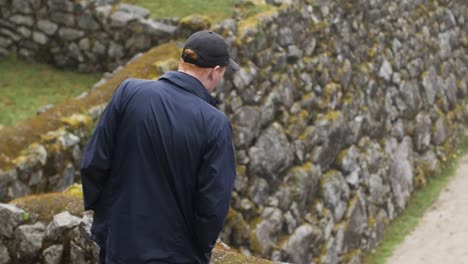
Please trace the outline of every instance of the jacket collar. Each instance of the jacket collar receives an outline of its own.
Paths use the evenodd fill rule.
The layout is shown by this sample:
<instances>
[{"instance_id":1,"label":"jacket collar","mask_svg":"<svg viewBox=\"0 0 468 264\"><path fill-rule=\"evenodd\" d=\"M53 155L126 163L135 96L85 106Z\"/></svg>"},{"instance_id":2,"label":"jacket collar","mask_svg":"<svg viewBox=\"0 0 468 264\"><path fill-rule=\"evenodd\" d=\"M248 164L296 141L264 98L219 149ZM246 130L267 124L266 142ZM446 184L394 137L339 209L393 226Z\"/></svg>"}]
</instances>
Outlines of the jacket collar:
<instances>
[{"instance_id":1,"label":"jacket collar","mask_svg":"<svg viewBox=\"0 0 468 264\"><path fill-rule=\"evenodd\" d=\"M159 80L166 80L176 85L176 86L201 98L216 108L218 101L213 97L209 93L200 81L194 77L188 74L182 72L174 71L169 71L159 78Z\"/></svg>"}]
</instances>

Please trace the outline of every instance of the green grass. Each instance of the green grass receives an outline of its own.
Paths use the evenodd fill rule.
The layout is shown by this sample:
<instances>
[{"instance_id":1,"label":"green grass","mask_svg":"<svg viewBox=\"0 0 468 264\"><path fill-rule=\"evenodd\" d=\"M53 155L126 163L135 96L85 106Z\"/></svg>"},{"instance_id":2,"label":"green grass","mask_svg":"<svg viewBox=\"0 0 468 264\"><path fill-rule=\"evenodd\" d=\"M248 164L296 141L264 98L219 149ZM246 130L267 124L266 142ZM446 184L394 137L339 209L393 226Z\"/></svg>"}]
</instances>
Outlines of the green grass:
<instances>
[{"instance_id":1,"label":"green grass","mask_svg":"<svg viewBox=\"0 0 468 264\"><path fill-rule=\"evenodd\" d=\"M176 0L178 1L170 0L123 0L122 2L138 5L150 10L152 18L183 17L194 14L205 15L211 18L215 22L220 21L226 18L231 17L234 11L234 6L237 1L235 0L218 0L214 1L198 0Z\"/></svg>"},{"instance_id":2,"label":"green grass","mask_svg":"<svg viewBox=\"0 0 468 264\"><path fill-rule=\"evenodd\" d=\"M425 211L433 204L445 186L455 173L458 166L459 158L468 152L468 136L463 135L459 147L452 158L444 164L441 171L441 175L429 178L426 186L422 189L415 192L412 197L408 206L403 213L394 220L387 228L385 232L384 238L374 252L364 257L363 263L370 264L383 264L388 257L392 256L393 252L398 245L402 243L407 235L416 228Z\"/></svg>"},{"instance_id":3,"label":"green grass","mask_svg":"<svg viewBox=\"0 0 468 264\"><path fill-rule=\"evenodd\" d=\"M27 119L35 115L38 108L47 104L55 104L60 102L67 98L76 96L90 89L92 85L100 79L100 74L85 74L60 70L51 66L22 60L15 57L9 57L0 59L0 125L6 126L15 124L16 122Z\"/></svg>"}]
</instances>

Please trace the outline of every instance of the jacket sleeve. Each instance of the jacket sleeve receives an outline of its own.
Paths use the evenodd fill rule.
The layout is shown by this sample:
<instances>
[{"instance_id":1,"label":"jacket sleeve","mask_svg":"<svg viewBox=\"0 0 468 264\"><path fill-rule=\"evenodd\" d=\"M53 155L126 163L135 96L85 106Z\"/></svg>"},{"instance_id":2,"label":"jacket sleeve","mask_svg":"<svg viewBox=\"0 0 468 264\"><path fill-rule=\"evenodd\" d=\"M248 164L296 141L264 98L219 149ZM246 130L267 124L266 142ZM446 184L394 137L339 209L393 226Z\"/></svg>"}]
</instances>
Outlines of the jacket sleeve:
<instances>
[{"instance_id":1,"label":"jacket sleeve","mask_svg":"<svg viewBox=\"0 0 468 264\"><path fill-rule=\"evenodd\" d=\"M197 191L195 203L195 227L198 245L204 256L209 259L213 248L224 223L225 218L230 207L230 201L231 193L236 175L235 166L234 149L232 144L231 127L228 120L226 118L218 128L214 138L208 145L207 151L203 156L201 168L198 177Z\"/></svg>"},{"instance_id":2,"label":"jacket sleeve","mask_svg":"<svg viewBox=\"0 0 468 264\"><path fill-rule=\"evenodd\" d=\"M102 114L94 132L85 150L81 166L81 174L83 189L84 206L86 210L94 210L96 202L98 201L106 181L109 176L110 172L113 151L115 143L115 138L119 121L120 111L120 103L124 87L127 85L128 81L124 81L115 91L109 103Z\"/></svg>"}]
</instances>

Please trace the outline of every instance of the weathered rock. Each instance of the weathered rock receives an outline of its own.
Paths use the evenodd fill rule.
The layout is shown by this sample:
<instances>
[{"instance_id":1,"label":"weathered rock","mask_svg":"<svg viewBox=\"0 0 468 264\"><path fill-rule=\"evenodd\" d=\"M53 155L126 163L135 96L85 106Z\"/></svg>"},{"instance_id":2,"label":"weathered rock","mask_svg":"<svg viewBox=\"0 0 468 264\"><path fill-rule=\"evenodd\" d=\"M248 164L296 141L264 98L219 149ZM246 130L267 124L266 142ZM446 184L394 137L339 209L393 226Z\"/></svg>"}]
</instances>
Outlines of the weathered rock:
<instances>
[{"instance_id":1,"label":"weathered rock","mask_svg":"<svg viewBox=\"0 0 468 264\"><path fill-rule=\"evenodd\" d=\"M15 252L14 259L27 263L33 263L40 254L44 237L44 232L45 226L40 222L30 225L22 225L17 228L14 233L14 244Z\"/></svg>"},{"instance_id":2,"label":"weathered rock","mask_svg":"<svg viewBox=\"0 0 468 264\"><path fill-rule=\"evenodd\" d=\"M45 234L47 238L56 241L62 238L65 232L76 226L80 224L80 218L77 217L72 215L68 212L66 212L66 211L56 215L53 217L53 221L48 225L46 231L45 229Z\"/></svg>"},{"instance_id":3,"label":"weathered rock","mask_svg":"<svg viewBox=\"0 0 468 264\"><path fill-rule=\"evenodd\" d=\"M429 114L421 113L420 113L416 116L415 135L416 148L418 152L423 152L428 148L429 148L431 142L432 122Z\"/></svg>"},{"instance_id":4,"label":"weathered rock","mask_svg":"<svg viewBox=\"0 0 468 264\"><path fill-rule=\"evenodd\" d=\"M60 37L61 37L65 40L69 41L73 41L78 39L84 36L85 34L83 31L72 28L61 28L58 33Z\"/></svg>"},{"instance_id":5,"label":"weathered rock","mask_svg":"<svg viewBox=\"0 0 468 264\"><path fill-rule=\"evenodd\" d=\"M34 41L35 42L39 44L43 45L47 43L49 39L48 38L45 34L38 32L33 32L32 37Z\"/></svg>"},{"instance_id":6,"label":"weathered rock","mask_svg":"<svg viewBox=\"0 0 468 264\"><path fill-rule=\"evenodd\" d=\"M342 174L338 171L329 171L322 177L320 186L322 187L320 192L323 198L324 203L326 207L332 211L335 222L339 222L343 217L345 213L350 194L350 191Z\"/></svg>"},{"instance_id":7,"label":"weathered rock","mask_svg":"<svg viewBox=\"0 0 468 264\"><path fill-rule=\"evenodd\" d=\"M18 174L16 169L13 169L5 172L0 169L0 202L5 201L6 201L9 196L9 188L12 183L18 180Z\"/></svg>"},{"instance_id":8,"label":"weathered rock","mask_svg":"<svg viewBox=\"0 0 468 264\"><path fill-rule=\"evenodd\" d=\"M390 81L393 73L392 68L390 64L387 60L384 60L380 68L379 72L379 76L383 78L387 81Z\"/></svg>"},{"instance_id":9,"label":"weathered rock","mask_svg":"<svg viewBox=\"0 0 468 264\"><path fill-rule=\"evenodd\" d=\"M303 52L303 51L298 48L298 47L294 45L290 45L289 47L288 45L288 51L287 60L289 63L293 63L302 58Z\"/></svg>"},{"instance_id":10,"label":"weathered rock","mask_svg":"<svg viewBox=\"0 0 468 264\"><path fill-rule=\"evenodd\" d=\"M76 19L72 14L65 14L61 11L53 11L55 12L51 12L48 17L53 23L57 23L58 25L65 26L69 28L71 28L75 27Z\"/></svg>"},{"instance_id":11,"label":"weathered rock","mask_svg":"<svg viewBox=\"0 0 468 264\"><path fill-rule=\"evenodd\" d=\"M13 205L5 204L0 203L0 217L1 221L0 228L0 235L5 236L3 237L11 238L13 234L13 232L16 228L19 225L24 221L25 213L23 210Z\"/></svg>"},{"instance_id":12,"label":"weathered rock","mask_svg":"<svg viewBox=\"0 0 468 264\"><path fill-rule=\"evenodd\" d=\"M338 112L330 112L329 114L321 118L317 123L317 130L319 134L318 143L321 144L317 148L316 154L314 158L314 162L318 163L323 170L327 170L333 162L340 151L348 146L352 143L353 135L349 133L350 129L348 123L344 121L344 117L342 113Z\"/></svg>"},{"instance_id":13,"label":"weathered rock","mask_svg":"<svg viewBox=\"0 0 468 264\"><path fill-rule=\"evenodd\" d=\"M344 241L348 252L351 249L359 249L361 245L363 234L367 227L367 222L368 217L366 211L366 205L361 193L358 192L357 196L353 199L351 201L348 208L347 216L348 222L348 226L345 232Z\"/></svg>"},{"instance_id":14,"label":"weathered rock","mask_svg":"<svg viewBox=\"0 0 468 264\"><path fill-rule=\"evenodd\" d=\"M250 186L249 191L249 195L251 198L253 202L259 206L263 206L265 205L268 198L269 192L270 191L268 182L264 179L257 176Z\"/></svg>"},{"instance_id":15,"label":"weathered rock","mask_svg":"<svg viewBox=\"0 0 468 264\"><path fill-rule=\"evenodd\" d=\"M169 38L176 32L177 28L176 26L169 25L165 24L155 21L147 19L148 20L141 20L141 22L144 27L145 32L152 36L156 39L164 39Z\"/></svg>"},{"instance_id":16,"label":"weathered rock","mask_svg":"<svg viewBox=\"0 0 468 264\"><path fill-rule=\"evenodd\" d=\"M447 139L450 133L450 129L446 119L442 116L437 119L437 120L434 125L432 132L432 139L434 144L438 145L442 145Z\"/></svg>"},{"instance_id":17,"label":"weathered rock","mask_svg":"<svg viewBox=\"0 0 468 264\"><path fill-rule=\"evenodd\" d=\"M58 0L48 0L47 3L48 6L51 11L73 12L74 8L74 6L73 2Z\"/></svg>"},{"instance_id":18,"label":"weathered rock","mask_svg":"<svg viewBox=\"0 0 468 264\"><path fill-rule=\"evenodd\" d=\"M452 109L455 106L457 98L457 86L456 81L457 83L456 77L452 74L450 74L449 78L444 81L443 80L442 86L445 92L445 94L449 103Z\"/></svg>"},{"instance_id":19,"label":"weathered rock","mask_svg":"<svg viewBox=\"0 0 468 264\"><path fill-rule=\"evenodd\" d=\"M111 43L108 50L108 56L111 58L115 59L119 59L123 57L124 55L124 50L123 46L118 44L115 42L111 42Z\"/></svg>"},{"instance_id":20,"label":"weathered rock","mask_svg":"<svg viewBox=\"0 0 468 264\"><path fill-rule=\"evenodd\" d=\"M413 181L414 173L411 161L410 161L412 153L411 154L412 144L410 138L406 137L398 146L396 150L393 154L392 160L390 166L389 177L393 194L394 196L395 202L399 210L403 210L406 206L411 194L413 190Z\"/></svg>"},{"instance_id":21,"label":"weathered rock","mask_svg":"<svg viewBox=\"0 0 468 264\"><path fill-rule=\"evenodd\" d=\"M254 78L254 74L253 74L245 69L246 68L241 68L235 76L234 75L233 82L236 88L240 91L244 90L252 81Z\"/></svg>"},{"instance_id":22,"label":"weathered rock","mask_svg":"<svg viewBox=\"0 0 468 264\"><path fill-rule=\"evenodd\" d=\"M78 22L78 27L83 30L87 30L92 31L98 30L100 27L99 23L98 23L90 12L85 12L79 17Z\"/></svg>"},{"instance_id":23,"label":"weathered rock","mask_svg":"<svg viewBox=\"0 0 468 264\"><path fill-rule=\"evenodd\" d=\"M30 188L22 182L20 181L14 181L8 188L8 196L12 198L16 198L19 197L24 196L30 193Z\"/></svg>"},{"instance_id":24,"label":"weathered rock","mask_svg":"<svg viewBox=\"0 0 468 264\"><path fill-rule=\"evenodd\" d=\"M419 89L419 85L416 81L412 81L410 82L404 82L400 85L399 89L401 94L401 98L404 103L400 105L399 106L400 111L402 111L404 115L411 116L415 116L420 109L422 104Z\"/></svg>"},{"instance_id":25,"label":"weathered rock","mask_svg":"<svg viewBox=\"0 0 468 264\"><path fill-rule=\"evenodd\" d=\"M32 13L32 10L27 0L18 0L16 1L12 1L12 6L11 6L14 11L17 11L24 14L28 14Z\"/></svg>"},{"instance_id":26,"label":"weathered rock","mask_svg":"<svg viewBox=\"0 0 468 264\"><path fill-rule=\"evenodd\" d=\"M117 11L110 16L110 22L111 26L118 28L122 28L126 26L130 22L137 19L138 18L134 15L133 14L121 11Z\"/></svg>"},{"instance_id":27,"label":"weathered rock","mask_svg":"<svg viewBox=\"0 0 468 264\"><path fill-rule=\"evenodd\" d=\"M286 169L291 166L294 157L293 150L286 137L282 127L278 123L274 123L259 137L255 146L249 149L249 154L251 161L249 165L249 169L252 173L263 176L268 179L275 179Z\"/></svg>"},{"instance_id":28,"label":"weathered rock","mask_svg":"<svg viewBox=\"0 0 468 264\"><path fill-rule=\"evenodd\" d=\"M32 18L33 17L27 16L19 15L15 15L11 17L8 19L15 23L19 25L32 26L34 22Z\"/></svg>"},{"instance_id":29,"label":"weathered rock","mask_svg":"<svg viewBox=\"0 0 468 264\"><path fill-rule=\"evenodd\" d=\"M342 225L341 227L337 228L335 236L331 238L326 241L325 246L325 254L322 254L321 259L320 257L320 262L324 264L337 264L341 262L340 252L341 253L343 249L344 233Z\"/></svg>"},{"instance_id":30,"label":"weathered rock","mask_svg":"<svg viewBox=\"0 0 468 264\"><path fill-rule=\"evenodd\" d=\"M377 174L371 174L369 178L368 186L369 190L369 202L376 205L383 205L389 196L390 194L390 187L387 185L385 185L381 177Z\"/></svg>"},{"instance_id":31,"label":"weathered rock","mask_svg":"<svg viewBox=\"0 0 468 264\"><path fill-rule=\"evenodd\" d=\"M284 245L282 248L285 256L283 260L293 263L309 263L312 261L313 257L318 255L319 250L318 250L323 242L323 235L321 229L315 226L308 224L304 224L295 230L295 231Z\"/></svg>"},{"instance_id":32,"label":"weathered rock","mask_svg":"<svg viewBox=\"0 0 468 264\"><path fill-rule=\"evenodd\" d=\"M0 241L0 256L1 256L0 260L0 264L7 264L11 263L11 259L10 254L7 247L5 246L1 240Z\"/></svg>"},{"instance_id":33,"label":"weathered rock","mask_svg":"<svg viewBox=\"0 0 468 264\"><path fill-rule=\"evenodd\" d=\"M264 255L268 255L268 254L276 244L276 239L278 234L281 230L283 219L282 213L279 209L269 207L265 208L261 216L262 220L256 227L254 232L253 237L257 246L256 250Z\"/></svg>"},{"instance_id":34,"label":"weathered rock","mask_svg":"<svg viewBox=\"0 0 468 264\"><path fill-rule=\"evenodd\" d=\"M64 249L64 246L62 245L52 245L43 251L42 256L43 254L44 262L46 264L59 264L62 262L62 258Z\"/></svg>"},{"instance_id":35,"label":"weathered rock","mask_svg":"<svg viewBox=\"0 0 468 264\"><path fill-rule=\"evenodd\" d=\"M259 132L259 122L260 114L258 109L248 106L244 106L237 110L234 114L232 119L233 125L233 140L236 148L240 148L250 146L251 143L258 134Z\"/></svg>"},{"instance_id":36,"label":"weathered rock","mask_svg":"<svg viewBox=\"0 0 468 264\"><path fill-rule=\"evenodd\" d=\"M307 163L299 167L292 168L289 174L285 177L284 182L286 188L290 190L291 196L291 202L296 201L298 205L298 209L302 212L305 212L310 207L313 200L318 196L319 186L319 179L321 172L320 168L311 164L312 163ZM279 196L278 199L283 199L283 197Z\"/></svg>"},{"instance_id":37,"label":"weathered rock","mask_svg":"<svg viewBox=\"0 0 468 264\"><path fill-rule=\"evenodd\" d=\"M146 18L150 15L150 11L146 9L139 6L122 3L118 7L118 11L120 11L128 13L138 17Z\"/></svg>"},{"instance_id":38,"label":"weathered rock","mask_svg":"<svg viewBox=\"0 0 468 264\"><path fill-rule=\"evenodd\" d=\"M86 258L85 254L86 254L84 250L73 242L70 242L70 263L73 264L81 264L86 263Z\"/></svg>"}]
</instances>

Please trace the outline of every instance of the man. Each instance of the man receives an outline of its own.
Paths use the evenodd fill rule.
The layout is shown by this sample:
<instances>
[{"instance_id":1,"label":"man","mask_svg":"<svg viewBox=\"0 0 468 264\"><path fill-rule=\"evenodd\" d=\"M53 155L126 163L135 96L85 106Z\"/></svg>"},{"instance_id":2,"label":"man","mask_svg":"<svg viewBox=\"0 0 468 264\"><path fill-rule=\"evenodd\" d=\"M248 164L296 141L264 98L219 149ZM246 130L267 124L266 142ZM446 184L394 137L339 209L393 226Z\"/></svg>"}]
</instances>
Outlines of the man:
<instances>
[{"instance_id":1,"label":"man","mask_svg":"<svg viewBox=\"0 0 468 264\"><path fill-rule=\"evenodd\" d=\"M81 171L84 194L85 210L94 210L94 220L91 235L101 248L101 263L119 264L158 263L209 263L212 249L221 230L230 205L230 197L235 177L235 163L231 135L231 126L226 116L215 108L216 100L209 94L222 79L227 67L238 71L239 67L230 57L227 44L221 36L209 31L199 31L189 37L185 43L179 65L179 71L166 72L158 81L134 79L125 80L117 89L102 116L84 154Z\"/></svg>"}]
</instances>

